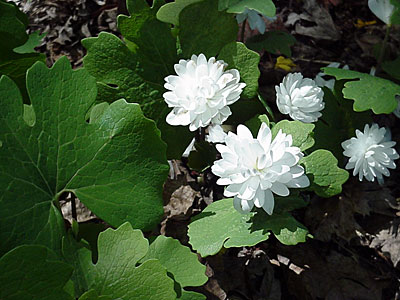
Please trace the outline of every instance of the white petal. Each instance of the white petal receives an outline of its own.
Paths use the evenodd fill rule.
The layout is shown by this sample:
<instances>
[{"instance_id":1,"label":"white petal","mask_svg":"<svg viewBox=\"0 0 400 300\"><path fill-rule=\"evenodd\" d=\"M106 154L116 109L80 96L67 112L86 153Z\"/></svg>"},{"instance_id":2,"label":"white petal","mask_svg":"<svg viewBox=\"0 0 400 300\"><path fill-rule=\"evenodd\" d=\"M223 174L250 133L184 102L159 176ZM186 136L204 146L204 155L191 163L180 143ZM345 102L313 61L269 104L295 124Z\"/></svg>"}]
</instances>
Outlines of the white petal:
<instances>
[{"instance_id":1,"label":"white petal","mask_svg":"<svg viewBox=\"0 0 400 300\"><path fill-rule=\"evenodd\" d=\"M263 206L261 207L270 215L271 215L273 211L274 207L274 197L271 191L269 190L265 190L265 201Z\"/></svg>"}]
</instances>

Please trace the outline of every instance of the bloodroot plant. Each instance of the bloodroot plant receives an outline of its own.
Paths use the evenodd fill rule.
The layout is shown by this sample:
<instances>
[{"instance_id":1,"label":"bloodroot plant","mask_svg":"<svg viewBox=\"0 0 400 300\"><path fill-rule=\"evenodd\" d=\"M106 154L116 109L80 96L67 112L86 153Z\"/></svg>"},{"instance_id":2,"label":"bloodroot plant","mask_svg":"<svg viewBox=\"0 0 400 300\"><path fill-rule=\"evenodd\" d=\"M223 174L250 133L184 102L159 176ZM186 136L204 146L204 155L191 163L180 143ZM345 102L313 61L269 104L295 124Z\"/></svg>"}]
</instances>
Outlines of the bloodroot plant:
<instances>
[{"instance_id":1,"label":"bloodroot plant","mask_svg":"<svg viewBox=\"0 0 400 300\"><path fill-rule=\"evenodd\" d=\"M207 299L197 288L207 281L206 268L197 258L216 254L225 248L254 246L274 236L281 244L290 245L306 242L313 236L292 212L307 207L312 200L339 196L351 170L360 181L377 181L377 189L396 167L398 152L379 115L395 113L398 117L400 88L394 62L378 61L377 75L386 72L382 77L334 67L324 68L317 83L298 72L285 74L278 85L271 84L269 93L260 92L258 84L260 77L259 62L262 48L275 57L282 55L290 56L295 39L288 33L268 30L265 17L275 17L275 6L271 0L239 1L208 0L164 2L155 0L151 7L143 0L127 0L129 16L119 15L117 22L122 38L106 32L81 40L87 52L81 68L73 70L67 58L62 56L50 69L44 64L45 55L34 52L33 46L40 43L41 35L26 35L26 18L11 1L0 0L0 241L0 299L141 299L146 300ZM185 152L187 167L210 177L211 189L223 189L208 206L191 219L187 229L188 239L178 240L158 234L164 211L163 186L168 176L169 160L181 158ZM59 204L67 193L78 199L95 214L98 222L87 230L87 224L65 221ZM399 21L399 8L396 1L371 1L368 6L389 27ZM247 44L238 41L239 30L238 21L249 22L251 29L258 29L260 35L250 38Z\"/></svg>"}]
</instances>

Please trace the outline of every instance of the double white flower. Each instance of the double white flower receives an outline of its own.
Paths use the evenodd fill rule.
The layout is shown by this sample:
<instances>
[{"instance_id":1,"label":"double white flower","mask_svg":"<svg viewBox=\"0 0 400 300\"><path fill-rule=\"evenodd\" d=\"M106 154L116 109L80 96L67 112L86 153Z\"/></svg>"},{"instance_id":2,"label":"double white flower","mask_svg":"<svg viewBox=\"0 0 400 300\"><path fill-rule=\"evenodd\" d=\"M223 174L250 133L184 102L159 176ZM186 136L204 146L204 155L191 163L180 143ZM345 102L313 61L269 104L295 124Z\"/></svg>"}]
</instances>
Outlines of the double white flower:
<instances>
[{"instance_id":1,"label":"double white flower","mask_svg":"<svg viewBox=\"0 0 400 300\"><path fill-rule=\"evenodd\" d=\"M285 77L280 85L275 87L276 91L276 100L279 111L283 114L288 114L292 119L308 123L316 122L321 115L320 111L324 109L325 105L323 98L324 94L321 88L317 86L313 80L308 78L303 78L302 73L290 73Z\"/></svg>"},{"instance_id":2,"label":"double white flower","mask_svg":"<svg viewBox=\"0 0 400 300\"><path fill-rule=\"evenodd\" d=\"M389 141L385 138L386 128L379 128L377 124L373 124L370 129L368 123L365 127L363 132L356 130L356 135L357 136L343 142L342 146L344 150L343 154L350 158L345 168L348 169L353 169L353 176L359 175L358 176L361 182L364 176L368 181L374 181L376 176L379 182L383 182L383 175L387 176L391 175L388 169L395 169L396 167L394 160L399 158L399 155L393 147L397 142Z\"/></svg>"},{"instance_id":3,"label":"double white flower","mask_svg":"<svg viewBox=\"0 0 400 300\"><path fill-rule=\"evenodd\" d=\"M177 74L165 77L166 82L164 86L169 91L165 92L163 96L168 106L173 108L166 118L167 123L173 125L189 125L189 130L194 131L201 127L206 127L211 124L216 125L221 125L231 114L231 109L227 106L232 104L238 100L242 91L246 83L239 83L240 77L238 70L232 69L225 71L227 64L221 60L216 61L215 57L211 57L208 61L204 55L200 54L199 56L193 55L190 60L181 60L173 66Z\"/></svg>"},{"instance_id":4,"label":"double white flower","mask_svg":"<svg viewBox=\"0 0 400 300\"><path fill-rule=\"evenodd\" d=\"M229 132L225 140L226 145L218 144L216 149L222 154L222 159L216 161L212 167L212 172L219 177L217 184L222 185L228 185L223 194L228 197L234 197L234 207L240 212L245 213L250 211L254 206L263 208L268 214L272 214L274 206L274 193L280 196L288 196L290 192L288 188L301 188L309 186L310 182L304 173L304 169L297 164L303 156L299 148L292 146L292 136L284 134L281 130L272 141L272 133L268 127L264 122L260 128L256 139L254 139L249 129L243 125L239 125L237 129L237 134Z\"/></svg>"}]
</instances>

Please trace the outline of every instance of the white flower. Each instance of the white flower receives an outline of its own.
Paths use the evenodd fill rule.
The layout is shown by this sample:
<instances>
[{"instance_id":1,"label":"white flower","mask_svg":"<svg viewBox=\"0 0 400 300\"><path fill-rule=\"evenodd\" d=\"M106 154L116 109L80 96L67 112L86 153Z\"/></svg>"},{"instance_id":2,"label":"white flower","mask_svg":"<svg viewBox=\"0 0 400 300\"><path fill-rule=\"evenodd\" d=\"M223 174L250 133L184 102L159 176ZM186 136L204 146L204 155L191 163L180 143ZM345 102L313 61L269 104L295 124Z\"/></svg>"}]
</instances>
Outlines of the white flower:
<instances>
[{"instance_id":1,"label":"white flower","mask_svg":"<svg viewBox=\"0 0 400 300\"><path fill-rule=\"evenodd\" d=\"M178 64L173 65L178 76L172 75L166 77L164 87L170 91L163 93L164 99L169 106L174 108L168 115L166 119L167 123L173 125L189 125L189 130L194 131L201 127L206 127L211 123L219 125L223 123L231 114L231 110L228 106L238 100L242 91L246 83L239 83L240 77L238 70L234 69L224 71L227 65L221 60L216 61L215 57L211 57L207 62L205 55L201 54L199 56L193 55L190 60L180 60Z\"/></svg>"},{"instance_id":2,"label":"white flower","mask_svg":"<svg viewBox=\"0 0 400 300\"><path fill-rule=\"evenodd\" d=\"M324 109L325 104L323 101L324 94L321 88L317 86L313 80L308 78L303 78L302 73L291 73L286 75L281 84L275 87L276 91L277 105L280 112L284 114L289 114L292 119L308 123L316 122L321 115L320 111Z\"/></svg>"},{"instance_id":3,"label":"white flower","mask_svg":"<svg viewBox=\"0 0 400 300\"><path fill-rule=\"evenodd\" d=\"M226 145L216 144L217 150L222 154L222 159L216 161L212 167L212 172L219 177L217 184L222 185L228 185L223 194L228 197L234 197L234 207L240 212L249 212L254 206L263 208L268 214L272 214L274 206L274 193L280 196L288 196L290 192L288 188L298 188L307 187L310 183L308 178L304 173L304 169L297 164L303 156L299 148L292 146L292 136L284 134L281 129L273 141L271 132L268 126L264 122L260 128L256 139L254 139L249 129L243 125L239 125L237 129L237 134L229 132L225 140Z\"/></svg>"},{"instance_id":4,"label":"white flower","mask_svg":"<svg viewBox=\"0 0 400 300\"><path fill-rule=\"evenodd\" d=\"M245 8L245 10L243 13L236 15L237 22L240 24L241 23L246 19L248 20L249 25L252 30L256 29L262 34L264 34L266 27L265 23L263 19L263 15L259 14L256 10Z\"/></svg>"},{"instance_id":5,"label":"white flower","mask_svg":"<svg viewBox=\"0 0 400 300\"><path fill-rule=\"evenodd\" d=\"M227 135L224 131L222 127L223 126L211 124L210 125L208 128L208 133L205 137L205 139L207 142L216 143L223 143Z\"/></svg>"},{"instance_id":6,"label":"white flower","mask_svg":"<svg viewBox=\"0 0 400 300\"><path fill-rule=\"evenodd\" d=\"M344 150L343 154L350 158L345 168L348 169L353 169L353 176L358 175L361 182L364 176L369 181L374 181L376 176L379 182L383 181L383 175L388 176L390 175L388 168L395 169L396 167L394 160L400 157L393 147L397 142L387 141L385 138L386 128L379 128L377 124L373 124L370 129L369 125L365 125L364 132L356 130L356 135L357 136L343 142L342 146Z\"/></svg>"},{"instance_id":7,"label":"white flower","mask_svg":"<svg viewBox=\"0 0 400 300\"><path fill-rule=\"evenodd\" d=\"M371 11L382 21L386 24L389 25L391 24L391 17L394 11L394 6L391 4L390 0L368 0L368 5Z\"/></svg>"},{"instance_id":8,"label":"white flower","mask_svg":"<svg viewBox=\"0 0 400 300\"><path fill-rule=\"evenodd\" d=\"M317 86L322 87L326 87L332 90L333 90L335 82L335 80L334 78L326 80L324 77L327 75L323 72L319 72L314 79L315 82ZM328 64L327 67L338 68L339 68L340 64L341 63L335 62ZM349 68L349 66L348 65L344 65L342 69L348 70Z\"/></svg>"}]
</instances>

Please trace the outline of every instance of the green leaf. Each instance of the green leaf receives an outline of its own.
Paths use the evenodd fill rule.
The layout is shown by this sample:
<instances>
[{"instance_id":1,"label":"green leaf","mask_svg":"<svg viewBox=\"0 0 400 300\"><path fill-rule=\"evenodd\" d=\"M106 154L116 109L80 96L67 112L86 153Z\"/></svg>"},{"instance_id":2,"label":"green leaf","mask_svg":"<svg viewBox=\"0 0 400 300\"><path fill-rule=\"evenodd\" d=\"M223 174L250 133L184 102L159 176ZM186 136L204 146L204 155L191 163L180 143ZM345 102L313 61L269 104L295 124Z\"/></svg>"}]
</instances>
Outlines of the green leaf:
<instances>
[{"instance_id":1,"label":"green leaf","mask_svg":"<svg viewBox=\"0 0 400 300\"><path fill-rule=\"evenodd\" d=\"M2 48L0 51L0 59L3 53L10 51L15 48L24 44L28 40L28 36L26 32L26 26L19 17L19 12L18 8L14 5L10 3L4 2L0 2L0 41L2 41Z\"/></svg>"},{"instance_id":2,"label":"green leaf","mask_svg":"<svg viewBox=\"0 0 400 300\"><path fill-rule=\"evenodd\" d=\"M34 48L40 45L40 44L42 40L46 35L46 33L42 34L38 31L35 32L29 35L28 39L25 44L22 45L13 49L14 52L20 54L34 53L35 52Z\"/></svg>"},{"instance_id":3,"label":"green leaf","mask_svg":"<svg viewBox=\"0 0 400 300\"><path fill-rule=\"evenodd\" d=\"M314 145L313 132L315 125L311 124L307 124L299 121L294 121L282 120L272 127L272 136L275 137L278 133L280 129L284 133L292 135L293 141L292 145L298 147L303 151L304 151L310 148Z\"/></svg>"},{"instance_id":4,"label":"green leaf","mask_svg":"<svg viewBox=\"0 0 400 300\"><path fill-rule=\"evenodd\" d=\"M300 160L300 163L305 166L306 173L312 183L310 189L314 190L318 196L329 198L342 192L342 185L349 179L349 173L345 170L342 169L337 166L338 161L330 151L321 149L313 152Z\"/></svg>"},{"instance_id":5,"label":"green leaf","mask_svg":"<svg viewBox=\"0 0 400 300\"><path fill-rule=\"evenodd\" d=\"M92 259L89 250L84 250L79 252L79 256L83 267L82 271L90 289L96 291L99 296L107 296L113 299L123 299L152 300L167 299L176 300L176 295L174 289L174 281L168 277L166 268L157 260L153 259L147 260L136 268L137 263L145 256L149 248L147 241L140 230L133 230L129 223L125 223L115 230L108 229L100 234L98 240L99 258L96 264L92 264Z\"/></svg>"},{"instance_id":6,"label":"green leaf","mask_svg":"<svg viewBox=\"0 0 400 300\"><path fill-rule=\"evenodd\" d=\"M88 290L89 285L84 274L86 270L86 265L80 258L80 253L86 254L86 252L90 253L90 248L88 244L82 240L78 241L75 239L71 231L67 231L69 232L63 237L62 242L62 254L63 260L73 266L73 272L71 278L73 285L74 295L76 299L83 294ZM92 249L92 259L94 262L94 252ZM96 258L97 260L97 253Z\"/></svg>"},{"instance_id":7,"label":"green leaf","mask_svg":"<svg viewBox=\"0 0 400 300\"><path fill-rule=\"evenodd\" d=\"M156 15L158 20L178 26L179 24L179 15L182 10L187 6L193 3L199 2L203 0L175 0L174 2L168 3L162 6L158 11Z\"/></svg>"},{"instance_id":8,"label":"green leaf","mask_svg":"<svg viewBox=\"0 0 400 300\"><path fill-rule=\"evenodd\" d=\"M183 290L182 295L178 298L176 299L183 300L206 300L206 296L202 294L195 292L191 291L187 291Z\"/></svg>"},{"instance_id":9,"label":"green leaf","mask_svg":"<svg viewBox=\"0 0 400 300\"><path fill-rule=\"evenodd\" d=\"M354 71L335 68L322 68L325 74L335 76L337 80L345 79L354 80L346 82L344 86L343 93L344 97L348 99L353 99L354 101L353 107L356 112L365 111L371 109L376 114L384 113L388 114L394 111L397 106L397 102L395 98L396 95L400 95L400 86L388 80L367 74Z\"/></svg>"},{"instance_id":10,"label":"green leaf","mask_svg":"<svg viewBox=\"0 0 400 300\"><path fill-rule=\"evenodd\" d=\"M126 99L129 102L135 102L140 104L145 115L155 121L163 139L168 145L167 154L168 158L180 158L185 149L190 142L192 136L187 127L179 126L172 126L166 123L166 116L170 110L164 100L162 94L164 91L163 82L156 82L146 76L141 66L137 55L131 52L121 40L112 34L101 32L97 38L90 38L82 40L82 44L87 50L87 54L84 58L84 65L91 75L96 78L98 89L97 102L103 101L112 102L122 98Z\"/></svg>"},{"instance_id":11,"label":"green leaf","mask_svg":"<svg viewBox=\"0 0 400 300\"><path fill-rule=\"evenodd\" d=\"M290 47L296 43L296 39L292 35L282 31L269 31L264 34L255 36L249 39L246 43L247 47L255 51L265 50L270 53L276 55L280 55L282 54L288 57L292 55Z\"/></svg>"},{"instance_id":12,"label":"green leaf","mask_svg":"<svg viewBox=\"0 0 400 300\"><path fill-rule=\"evenodd\" d=\"M0 148L0 222L1 254L22 243L31 243L46 239L50 242L53 237L48 231L54 215L52 205L64 191L72 192L98 216L111 225L116 226L128 220L137 228L150 229L158 223L163 213L162 186L169 170L165 155L165 145L161 140L154 122L145 118L137 104L129 104L122 100L112 103L95 124L88 124L85 120L85 114L94 103L96 98L96 82L84 69L73 71L67 59L62 57L50 70L42 63L35 64L27 73L27 86L36 118L35 126L31 127L24 121L22 100L16 85L4 75L0 80L0 139L4 145Z\"/></svg>"},{"instance_id":13,"label":"green leaf","mask_svg":"<svg viewBox=\"0 0 400 300\"><path fill-rule=\"evenodd\" d=\"M1 1L0 4L0 39L2 46L0 49L0 75L6 75L16 82L23 96L25 103L29 103L29 100L25 84L25 74L28 68L38 61L45 61L45 57L43 54L35 53L26 53L26 52L35 39L35 34L31 35L28 41L28 35L26 34L27 18L17 7L14 3ZM22 47L22 52L27 54L20 54L16 52L14 48L19 49Z\"/></svg>"},{"instance_id":14,"label":"green leaf","mask_svg":"<svg viewBox=\"0 0 400 300\"><path fill-rule=\"evenodd\" d=\"M278 212L270 216L261 210L247 214L241 214L234 209L232 199L223 199L210 204L202 213L193 218L188 230L189 242L196 251L203 257L216 254L223 247L228 248L246 246L253 246L260 242L267 240L271 230L280 242L289 245L293 245L299 242L304 242L308 232L306 228L295 220L285 209L285 204L280 204ZM287 206L288 209L302 207L297 200L296 204ZM288 203L292 202L290 198L286 196Z\"/></svg>"},{"instance_id":15,"label":"green leaf","mask_svg":"<svg viewBox=\"0 0 400 300\"><path fill-rule=\"evenodd\" d=\"M72 300L73 298L64 291L64 287L67 283L72 273L72 267L66 263L56 260L56 255L46 247L37 245L23 245L10 251L0 258L0 299L5 300L29 300L33 299L50 300L58 299L63 300Z\"/></svg>"},{"instance_id":16,"label":"green leaf","mask_svg":"<svg viewBox=\"0 0 400 300\"><path fill-rule=\"evenodd\" d=\"M80 297L79 296L79 300L112 300L114 299L110 296L99 296L99 294L94 290L90 290L86 292Z\"/></svg>"},{"instance_id":17,"label":"green leaf","mask_svg":"<svg viewBox=\"0 0 400 300\"><path fill-rule=\"evenodd\" d=\"M199 262L196 254L190 251L188 247L181 245L179 241L172 238L160 235L156 239L150 246L148 252L145 257L141 259L141 262L151 259L157 259L166 268L168 272L172 274L175 281L179 283L182 288L188 286L199 286L205 283L208 279L206 275L205 276L206 267Z\"/></svg>"},{"instance_id":18,"label":"green leaf","mask_svg":"<svg viewBox=\"0 0 400 300\"><path fill-rule=\"evenodd\" d=\"M315 145L312 149L325 149L331 151L338 160L340 166L344 166L343 148L340 146L342 142L354 136L356 128L362 130L365 125L372 122L371 113L370 111L362 112L355 112L353 111L351 102L343 98L342 92L344 81L336 81L335 86L333 91L327 88L323 88L324 92L324 97L325 107L322 113L322 116L315 125L314 133Z\"/></svg>"},{"instance_id":19,"label":"green leaf","mask_svg":"<svg viewBox=\"0 0 400 300\"><path fill-rule=\"evenodd\" d=\"M223 247L227 248L245 246L252 246L268 239L270 233L263 230L253 230L251 220L255 213L241 214L234 209L232 199L222 199L211 204L204 209L202 213L193 218L188 230L189 242L196 251L203 257L216 254Z\"/></svg>"},{"instance_id":20,"label":"green leaf","mask_svg":"<svg viewBox=\"0 0 400 300\"><path fill-rule=\"evenodd\" d=\"M396 60L390 61L386 61L382 63L382 69L387 73L394 78L398 80L400 80L400 56L395 59Z\"/></svg>"},{"instance_id":21,"label":"green leaf","mask_svg":"<svg viewBox=\"0 0 400 300\"><path fill-rule=\"evenodd\" d=\"M244 12L246 8L249 9L255 10L261 14L267 16L272 17L276 14L276 9L274 3L270 0L218 0L219 4L218 5L219 10L227 9L227 13L234 13L238 14Z\"/></svg>"},{"instance_id":22,"label":"green leaf","mask_svg":"<svg viewBox=\"0 0 400 300\"><path fill-rule=\"evenodd\" d=\"M156 19L156 14L158 7L158 0L154 4L152 8L148 7L144 0L137 0L133 2L144 2L144 8L138 11L131 10L129 17L122 15L118 16L118 28L125 39L134 43L137 47L136 51L141 69L141 76L145 79L151 82L158 83L162 86L165 77L174 73L174 64L178 62L178 58L176 48L176 40L171 33L170 26Z\"/></svg>"},{"instance_id":23,"label":"green leaf","mask_svg":"<svg viewBox=\"0 0 400 300\"><path fill-rule=\"evenodd\" d=\"M390 0L390 3L395 6L394 7L392 15L390 21L392 25L399 25L400 23L400 1L398 0Z\"/></svg>"},{"instance_id":24,"label":"green leaf","mask_svg":"<svg viewBox=\"0 0 400 300\"><path fill-rule=\"evenodd\" d=\"M45 55L37 53L25 54L20 54L10 53L3 59L0 58L0 76L5 75L11 78L18 86L21 92L23 97L24 103L29 103L29 97L26 88L26 72L35 62L40 61L45 62Z\"/></svg>"},{"instance_id":25,"label":"green leaf","mask_svg":"<svg viewBox=\"0 0 400 300\"><path fill-rule=\"evenodd\" d=\"M36 118L34 110L32 106L33 105L30 105L24 104L24 109L23 118L27 125L31 127L34 126L35 122L36 122Z\"/></svg>"},{"instance_id":26,"label":"green leaf","mask_svg":"<svg viewBox=\"0 0 400 300\"><path fill-rule=\"evenodd\" d=\"M295 191L291 191L291 193L289 196L283 197L275 195L274 198L275 203L274 206L274 214L281 214L295 210L307 206L307 202Z\"/></svg>"},{"instance_id":27,"label":"green leaf","mask_svg":"<svg viewBox=\"0 0 400 300\"><path fill-rule=\"evenodd\" d=\"M233 42L224 46L219 54L218 59L224 60L228 65L228 69L236 69L240 72L241 81L245 82L246 86L241 96L248 99L255 97L257 95L258 87L258 80L260 76L260 72L258 66L260 59L259 54L255 52L250 50L242 43L237 42Z\"/></svg>"},{"instance_id":28,"label":"green leaf","mask_svg":"<svg viewBox=\"0 0 400 300\"><path fill-rule=\"evenodd\" d=\"M266 213L260 209L252 219L253 223L252 229L256 231L261 230L264 232L270 230L281 243L285 245L295 245L301 242L305 242L308 235L308 231L306 227L300 223L290 214L286 212L279 214L275 213L271 215L266 214Z\"/></svg>"},{"instance_id":29,"label":"green leaf","mask_svg":"<svg viewBox=\"0 0 400 300\"><path fill-rule=\"evenodd\" d=\"M184 57L189 58L194 54L198 55L198 54L202 53L208 58L217 55L226 44L236 41L238 30L238 26L236 20L228 13L218 11L217 7L218 3L214 0L205 0L205 1L194 3L184 8L179 15L179 22L180 26L179 37L182 49L182 53Z\"/></svg>"}]
</instances>

